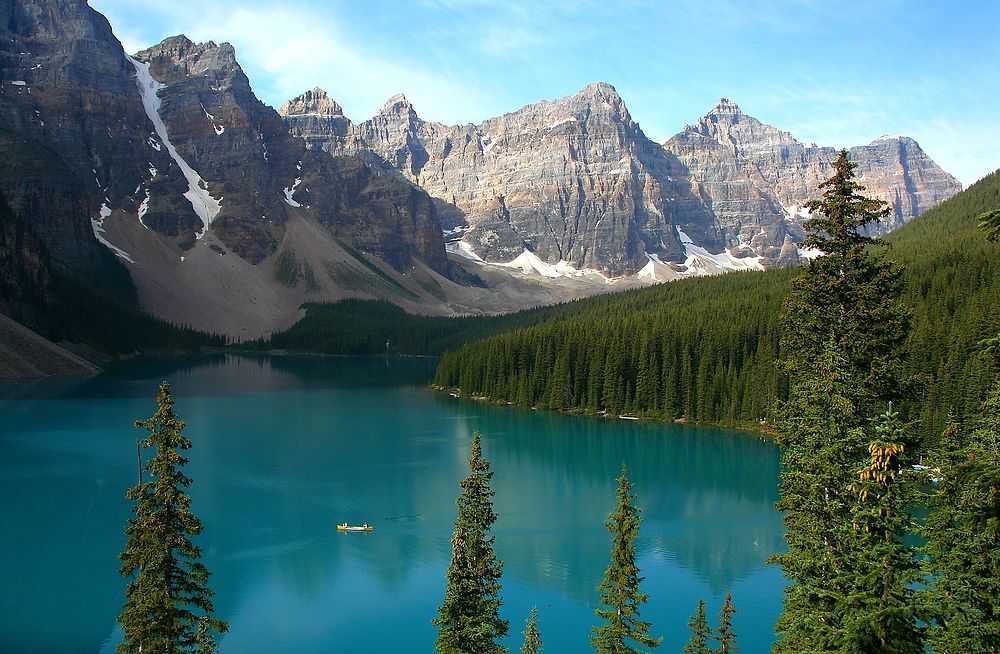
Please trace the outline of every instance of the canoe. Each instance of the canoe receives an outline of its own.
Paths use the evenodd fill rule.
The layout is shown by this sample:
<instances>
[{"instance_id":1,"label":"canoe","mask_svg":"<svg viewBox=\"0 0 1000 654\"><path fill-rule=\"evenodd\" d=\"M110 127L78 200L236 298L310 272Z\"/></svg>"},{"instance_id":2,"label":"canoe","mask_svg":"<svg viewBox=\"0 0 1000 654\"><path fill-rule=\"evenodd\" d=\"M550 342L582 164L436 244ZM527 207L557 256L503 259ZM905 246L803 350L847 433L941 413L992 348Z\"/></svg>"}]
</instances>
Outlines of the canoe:
<instances>
[{"instance_id":1,"label":"canoe","mask_svg":"<svg viewBox=\"0 0 1000 654\"><path fill-rule=\"evenodd\" d=\"M366 524L359 526L354 526L345 523L336 525L339 531L352 532L370 532L374 530L373 526Z\"/></svg>"}]
</instances>

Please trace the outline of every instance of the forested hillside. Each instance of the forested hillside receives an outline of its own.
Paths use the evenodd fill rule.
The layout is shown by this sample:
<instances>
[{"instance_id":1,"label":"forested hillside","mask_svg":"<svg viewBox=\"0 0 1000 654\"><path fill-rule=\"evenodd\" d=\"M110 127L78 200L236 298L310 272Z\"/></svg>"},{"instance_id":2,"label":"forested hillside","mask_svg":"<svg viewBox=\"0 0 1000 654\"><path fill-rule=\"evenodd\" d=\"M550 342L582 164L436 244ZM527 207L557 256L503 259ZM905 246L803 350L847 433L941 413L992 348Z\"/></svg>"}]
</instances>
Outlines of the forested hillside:
<instances>
[{"instance_id":1,"label":"forested hillside","mask_svg":"<svg viewBox=\"0 0 1000 654\"><path fill-rule=\"evenodd\" d=\"M625 295L590 299L576 316L481 339L444 356L434 383L468 396L540 408L734 425L755 425L768 418L769 408L787 396L787 377L776 363L781 353L778 319L794 271L779 271L687 280ZM905 376L913 378L915 399L901 407L904 417L920 420L919 431L926 437L939 434L950 412L957 420L975 410L985 397L987 381L997 365L978 355L977 343L1000 329L1000 245L988 243L976 226L978 214L996 207L1000 196L1000 174L995 173L891 235L889 258L905 266L904 302L912 308L912 327L905 350Z\"/></svg>"}]
</instances>

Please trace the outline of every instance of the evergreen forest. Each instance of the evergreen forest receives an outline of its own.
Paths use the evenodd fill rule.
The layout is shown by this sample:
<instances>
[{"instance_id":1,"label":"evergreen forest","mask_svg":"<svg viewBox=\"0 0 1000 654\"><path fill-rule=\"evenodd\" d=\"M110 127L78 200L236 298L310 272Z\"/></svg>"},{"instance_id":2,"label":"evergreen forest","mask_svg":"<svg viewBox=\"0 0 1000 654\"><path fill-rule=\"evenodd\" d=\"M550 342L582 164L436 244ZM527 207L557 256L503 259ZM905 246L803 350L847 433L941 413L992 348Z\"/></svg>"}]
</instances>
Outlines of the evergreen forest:
<instances>
[{"instance_id":1,"label":"evergreen forest","mask_svg":"<svg viewBox=\"0 0 1000 654\"><path fill-rule=\"evenodd\" d=\"M789 397L788 373L778 362L784 356L779 318L795 269L684 280L639 291L593 298L551 310L537 310L517 319L533 320L535 324L469 342L443 356L434 384L464 396L524 407L768 429L774 407ZM900 377L908 391L896 408L905 422L916 422L919 435L933 443L951 418L959 421L976 414L998 369L996 360L979 355L979 342L1000 330L1000 245L988 241L977 227L977 217L1000 204L1000 173L993 174L886 237L887 258L903 268L901 302L910 312L910 330L904 344Z\"/></svg>"}]
</instances>

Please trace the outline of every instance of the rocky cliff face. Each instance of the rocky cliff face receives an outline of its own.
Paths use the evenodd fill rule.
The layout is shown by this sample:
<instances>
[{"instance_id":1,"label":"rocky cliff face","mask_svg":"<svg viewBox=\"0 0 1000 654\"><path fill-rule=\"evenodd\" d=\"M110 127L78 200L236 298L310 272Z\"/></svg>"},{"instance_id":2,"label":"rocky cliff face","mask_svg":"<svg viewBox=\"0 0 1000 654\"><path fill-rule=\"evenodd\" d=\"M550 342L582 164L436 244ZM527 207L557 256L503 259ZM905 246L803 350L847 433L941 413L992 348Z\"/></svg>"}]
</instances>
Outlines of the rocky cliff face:
<instances>
[{"instance_id":1,"label":"rocky cliff face","mask_svg":"<svg viewBox=\"0 0 1000 654\"><path fill-rule=\"evenodd\" d=\"M700 181L734 175L751 181L754 191L766 194L787 218L790 226L803 220L802 203L820 194L819 184L830 176L833 163L839 154L837 149L799 142L792 135L745 115L734 102L723 98L707 115L665 143L664 148L676 154L690 168L699 170L696 176ZM899 136L877 138L871 145L849 148L850 159L858 164L857 174L868 195L887 201L893 206L893 216L887 221L872 228L873 233L882 234L904 223L961 190L960 184L932 161L912 139ZM717 161L707 165L699 153L714 149ZM725 228L735 225L738 215L720 219ZM706 184L704 188L709 197L718 198L718 190ZM737 192L738 197L749 198L749 193ZM763 220L766 214L757 213Z\"/></svg>"},{"instance_id":2,"label":"rocky cliff face","mask_svg":"<svg viewBox=\"0 0 1000 654\"><path fill-rule=\"evenodd\" d=\"M325 152L307 150L305 143L289 134L278 114L255 98L230 44L196 44L180 35L130 57L124 53L106 20L81 0L0 0L0 199L12 210L0 233L0 276L5 290L20 277L38 274L30 264L39 248L127 300L136 301L165 318L239 336L255 335L290 323L300 302L353 296L395 298L401 293L416 306L442 301L422 291L428 274L450 272L435 206L425 192L354 157L335 157ZM402 280L403 272L419 268L422 282ZM294 243L289 242L290 223L297 223ZM12 294L4 291L5 311L10 310Z\"/></svg>"},{"instance_id":3,"label":"rocky cliff face","mask_svg":"<svg viewBox=\"0 0 1000 654\"><path fill-rule=\"evenodd\" d=\"M183 257L209 231L227 248L255 265L277 252L288 207L304 207L292 198L306 175L318 186L354 189L341 194L336 208L315 205L316 214L336 215L337 236L351 242L357 237L374 256L384 256L402 270L416 256L440 271L447 267L435 211L427 200L411 199L412 187L378 179L378 172L323 160L320 172L303 170L304 142L289 135L277 113L254 96L230 44L195 44L181 35L127 58L106 20L81 0L5 0L0 7L0 147L0 190L15 215L25 220L57 258L82 268L105 266L103 243L133 265L133 257L107 240L105 219L123 214L173 245ZM394 230L402 223L411 226L408 236Z\"/></svg>"},{"instance_id":4,"label":"rocky cliff face","mask_svg":"<svg viewBox=\"0 0 1000 654\"><path fill-rule=\"evenodd\" d=\"M685 241L723 257L743 258L761 267L797 262L795 243L803 239L801 203L817 195L819 183L827 178L837 151L801 143L789 134L744 115L734 103L724 100L705 117L661 146L646 138L611 85L597 83L561 100L541 102L476 125L448 126L422 120L404 96L392 97L371 120L353 125L326 94L318 88L283 105L281 112L291 132L304 138L311 148L359 155L427 190L437 201L443 225L462 239L461 249L493 263L510 261L527 248L549 264L565 261L578 268L594 268L616 276L638 271L652 259L673 263L672 268L684 273L693 252ZM850 151L870 192L893 203L896 218L877 231L888 230L958 191L961 187L929 159L913 141L898 136Z\"/></svg>"},{"instance_id":5,"label":"rocky cliff face","mask_svg":"<svg viewBox=\"0 0 1000 654\"><path fill-rule=\"evenodd\" d=\"M0 189L11 208L43 240L52 255L76 267L93 272L105 265L104 248L96 239L92 220L100 218L100 207L134 201L137 187L149 176L149 167L165 167L166 159L147 145L148 127L141 104L137 100L134 72L106 20L81 0L5 0L0 3L0 159L4 162L0 174Z\"/></svg>"},{"instance_id":6,"label":"rocky cliff face","mask_svg":"<svg viewBox=\"0 0 1000 654\"><path fill-rule=\"evenodd\" d=\"M230 44L195 44L180 35L135 55L138 62L149 63L149 74L158 86L159 114L167 129L172 146L202 178L209 193L219 204L210 220L213 233L230 249L254 264L274 254L281 241L288 206L313 215L340 237L402 270L411 265L411 256L419 257L437 270L444 271L447 266L437 217L426 195L391 178L380 179L379 172L349 161L336 161L328 154L307 157L304 141L290 136L278 114L255 97ZM159 210L151 201L144 222L165 233L188 233L191 245L203 221L188 208L186 220L175 204ZM324 124L331 126L340 107L331 105L321 108L332 120Z\"/></svg>"},{"instance_id":7,"label":"rocky cliff face","mask_svg":"<svg viewBox=\"0 0 1000 654\"><path fill-rule=\"evenodd\" d=\"M292 133L304 137L311 146L333 152L367 152L371 160L427 190L438 202L443 225L462 234L465 245L481 258L491 261L511 261L527 249L549 262L566 261L577 267L596 268L616 274L634 273L648 262L647 251L668 258L684 258L673 222L698 224L698 234L712 232L701 226L707 216L701 203L671 178L671 171L683 177L685 170L645 137L612 86L594 83L572 97L550 102L541 102L476 125L449 126L422 120L404 96L392 97L373 118L357 126L321 108L332 104L319 89L285 104L281 110ZM678 201L684 212L666 205Z\"/></svg>"}]
</instances>

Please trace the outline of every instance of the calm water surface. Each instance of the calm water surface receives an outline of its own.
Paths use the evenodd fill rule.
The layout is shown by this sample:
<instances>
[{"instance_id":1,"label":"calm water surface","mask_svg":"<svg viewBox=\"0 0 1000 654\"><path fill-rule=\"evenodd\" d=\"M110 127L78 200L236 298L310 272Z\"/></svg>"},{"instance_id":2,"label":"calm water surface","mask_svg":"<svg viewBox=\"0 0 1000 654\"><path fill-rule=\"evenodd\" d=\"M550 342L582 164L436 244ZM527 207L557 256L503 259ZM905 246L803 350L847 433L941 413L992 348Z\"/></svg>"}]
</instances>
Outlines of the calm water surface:
<instances>
[{"instance_id":1,"label":"calm water surface","mask_svg":"<svg viewBox=\"0 0 1000 654\"><path fill-rule=\"evenodd\" d=\"M190 494L205 531L198 539L211 572L217 616L229 622L231 631L221 642L222 652L433 652L436 632L430 623L442 598L459 482L466 474L471 434L478 429L495 475L496 551L504 563L502 615L512 623L508 647L518 652L525 618L536 604L546 653L585 653L611 541L603 522L614 506L617 475L625 461L645 518L636 549L650 599L641 614L665 640L658 652L679 652L688 637L686 623L699 598L706 599L713 624L724 594L731 591L738 609L735 624L742 653L767 652L780 603L782 575L764 559L782 547L780 517L774 510L779 454L773 444L740 432L556 415L463 402L426 391L436 359L378 360L218 355L189 359L132 361L95 378L16 383L0 387L0 579L0 652L112 652L120 637L116 623L125 584L116 571L129 507L124 494L136 479L134 420L153 414L158 381L171 381L178 415L188 421ZM340 534L337 522L376 524L373 534Z\"/></svg>"}]
</instances>

